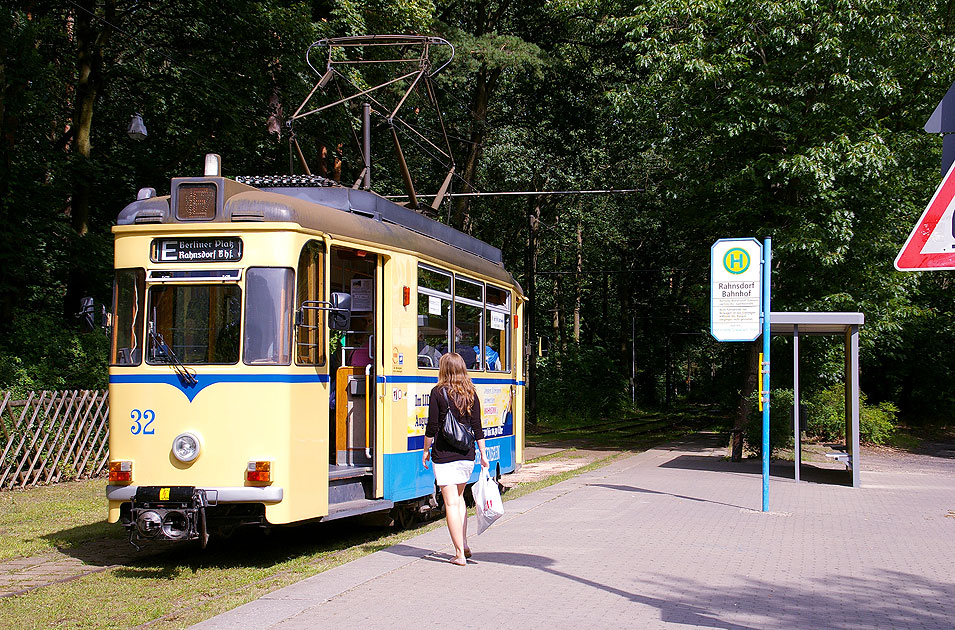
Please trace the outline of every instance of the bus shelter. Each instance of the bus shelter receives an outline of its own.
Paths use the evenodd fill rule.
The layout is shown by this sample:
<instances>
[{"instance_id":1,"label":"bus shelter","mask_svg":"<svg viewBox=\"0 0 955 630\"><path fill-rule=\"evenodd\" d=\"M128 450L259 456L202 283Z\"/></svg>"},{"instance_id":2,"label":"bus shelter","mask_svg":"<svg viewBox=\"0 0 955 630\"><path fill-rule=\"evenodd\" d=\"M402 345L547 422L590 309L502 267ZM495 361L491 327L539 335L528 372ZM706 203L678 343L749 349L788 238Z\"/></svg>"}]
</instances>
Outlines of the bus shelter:
<instances>
[{"instance_id":1,"label":"bus shelter","mask_svg":"<svg viewBox=\"0 0 955 630\"><path fill-rule=\"evenodd\" d=\"M795 480L800 481L801 450L799 367L799 341L801 336L840 335L844 339L845 357L845 455L837 457L850 467L853 487L860 487L860 445L859 330L864 322L864 314L856 312L772 312L770 319L771 335L785 335L793 337L793 415Z\"/></svg>"}]
</instances>

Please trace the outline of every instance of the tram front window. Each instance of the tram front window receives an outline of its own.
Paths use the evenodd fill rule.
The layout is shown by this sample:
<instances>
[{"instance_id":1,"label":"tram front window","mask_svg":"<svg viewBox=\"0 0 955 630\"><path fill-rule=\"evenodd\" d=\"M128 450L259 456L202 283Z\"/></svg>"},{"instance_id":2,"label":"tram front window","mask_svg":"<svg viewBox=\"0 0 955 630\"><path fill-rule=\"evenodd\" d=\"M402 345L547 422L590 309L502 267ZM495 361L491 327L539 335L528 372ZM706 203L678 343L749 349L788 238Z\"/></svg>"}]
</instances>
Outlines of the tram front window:
<instances>
[{"instance_id":1,"label":"tram front window","mask_svg":"<svg viewBox=\"0 0 955 630\"><path fill-rule=\"evenodd\" d=\"M174 285L152 286L149 291L149 327L157 332L176 357L184 364L235 364L239 357L239 336L241 297L241 290L238 285L229 284L211 285ZM158 343L154 342L147 345L149 349L147 363L168 363L169 359L161 350Z\"/></svg>"}]
</instances>

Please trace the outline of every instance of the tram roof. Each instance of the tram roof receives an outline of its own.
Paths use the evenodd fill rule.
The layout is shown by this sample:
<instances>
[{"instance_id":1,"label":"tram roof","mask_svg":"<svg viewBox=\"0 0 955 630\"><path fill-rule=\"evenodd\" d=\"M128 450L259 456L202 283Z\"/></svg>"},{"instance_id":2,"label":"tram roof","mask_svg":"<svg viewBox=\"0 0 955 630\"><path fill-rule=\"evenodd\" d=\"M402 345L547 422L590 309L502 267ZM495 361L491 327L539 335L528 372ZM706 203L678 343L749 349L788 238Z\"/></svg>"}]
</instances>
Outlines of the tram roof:
<instances>
[{"instance_id":1,"label":"tram roof","mask_svg":"<svg viewBox=\"0 0 955 630\"><path fill-rule=\"evenodd\" d=\"M117 218L117 225L152 223L195 223L195 221L179 221L174 207L178 185L217 181L223 197L220 208L212 222L291 222L335 236L355 239L421 254L515 286L522 293L519 283L504 269L500 250L467 234L394 203L372 192L334 185L314 185L309 178L243 177L234 180L204 177L200 178L177 178L173 180L172 195L139 200L126 206ZM277 185L295 179L307 181L306 185Z\"/></svg>"}]
</instances>

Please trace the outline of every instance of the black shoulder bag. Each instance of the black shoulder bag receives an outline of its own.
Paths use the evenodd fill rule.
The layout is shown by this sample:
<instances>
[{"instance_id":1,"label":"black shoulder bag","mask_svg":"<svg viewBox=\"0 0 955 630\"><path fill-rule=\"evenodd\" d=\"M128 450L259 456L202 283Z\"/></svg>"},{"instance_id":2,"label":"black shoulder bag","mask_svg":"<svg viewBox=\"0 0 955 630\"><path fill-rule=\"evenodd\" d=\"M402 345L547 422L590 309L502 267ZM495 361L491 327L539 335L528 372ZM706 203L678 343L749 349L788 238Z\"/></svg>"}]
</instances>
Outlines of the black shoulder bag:
<instances>
[{"instance_id":1,"label":"black shoulder bag","mask_svg":"<svg viewBox=\"0 0 955 630\"><path fill-rule=\"evenodd\" d=\"M471 427L463 424L455 418L451 410L450 402L446 389L442 389L448 408L442 424L442 434L446 442L455 450L466 453L471 449L474 443L474 435Z\"/></svg>"}]
</instances>

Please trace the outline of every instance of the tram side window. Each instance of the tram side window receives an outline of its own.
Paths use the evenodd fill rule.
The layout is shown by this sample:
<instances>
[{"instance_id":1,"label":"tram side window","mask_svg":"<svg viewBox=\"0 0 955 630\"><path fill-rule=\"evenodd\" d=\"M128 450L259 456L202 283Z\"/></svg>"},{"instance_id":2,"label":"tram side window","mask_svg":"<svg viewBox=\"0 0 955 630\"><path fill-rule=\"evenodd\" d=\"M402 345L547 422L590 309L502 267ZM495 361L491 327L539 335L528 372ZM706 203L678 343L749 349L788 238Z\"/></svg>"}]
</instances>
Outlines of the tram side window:
<instances>
[{"instance_id":1,"label":"tram side window","mask_svg":"<svg viewBox=\"0 0 955 630\"><path fill-rule=\"evenodd\" d=\"M248 270L246 278L246 291L245 320L243 342L243 360L246 364L265 365L288 365L291 361L291 320L293 281L293 270L288 268L275 268L253 267Z\"/></svg>"},{"instance_id":2,"label":"tram side window","mask_svg":"<svg viewBox=\"0 0 955 630\"><path fill-rule=\"evenodd\" d=\"M509 372L511 319L510 312L510 293L506 290L488 284L486 296L486 305L485 332L486 338L485 359L487 370Z\"/></svg>"},{"instance_id":3,"label":"tram side window","mask_svg":"<svg viewBox=\"0 0 955 630\"><path fill-rule=\"evenodd\" d=\"M114 278L112 310L113 315L110 364L119 366L140 365L142 358L143 336L143 320L145 293L145 272L143 268L117 269Z\"/></svg>"},{"instance_id":4,"label":"tram side window","mask_svg":"<svg viewBox=\"0 0 955 630\"><path fill-rule=\"evenodd\" d=\"M450 335L451 275L419 264L418 271L417 316L417 359L418 367L437 368L440 356L448 351Z\"/></svg>"},{"instance_id":5,"label":"tram side window","mask_svg":"<svg viewBox=\"0 0 955 630\"><path fill-rule=\"evenodd\" d=\"M193 285L170 285L152 286L149 290L149 306L148 329L157 332L148 345L147 362L151 364L169 363L174 358L186 364L233 364L238 361L239 349L238 345L241 297L241 289L235 284Z\"/></svg>"},{"instance_id":6,"label":"tram side window","mask_svg":"<svg viewBox=\"0 0 955 630\"><path fill-rule=\"evenodd\" d=\"M455 276L454 319L454 351L461 355L468 369L482 369L483 346L481 340L482 335L483 307L483 284L460 276Z\"/></svg>"},{"instance_id":7,"label":"tram side window","mask_svg":"<svg viewBox=\"0 0 955 630\"><path fill-rule=\"evenodd\" d=\"M325 284L324 275L324 245L321 241L311 240L303 247L298 264L297 281L297 308L301 315L301 324L296 327L296 363L300 365L324 365L326 352L324 339L325 311L317 308L302 308L305 302L317 302L323 300Z\"/></svg>"}]
</instances>

